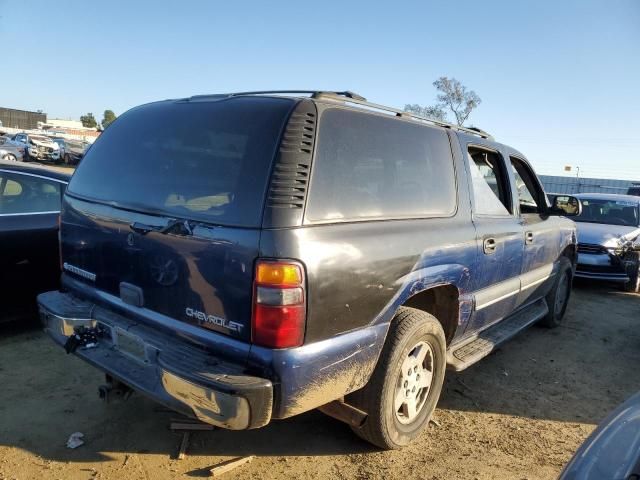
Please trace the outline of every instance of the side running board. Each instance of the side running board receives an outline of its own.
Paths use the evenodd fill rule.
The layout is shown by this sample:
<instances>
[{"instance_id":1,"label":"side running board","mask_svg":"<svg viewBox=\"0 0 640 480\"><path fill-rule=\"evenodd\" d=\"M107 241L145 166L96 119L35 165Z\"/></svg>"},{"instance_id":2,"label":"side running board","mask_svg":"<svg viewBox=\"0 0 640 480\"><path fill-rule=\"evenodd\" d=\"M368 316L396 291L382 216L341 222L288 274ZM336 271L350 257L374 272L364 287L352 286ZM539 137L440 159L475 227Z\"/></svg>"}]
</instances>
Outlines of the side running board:
<instances>
[{"instance_id":1,"label":"side running board","mask_svg":"<svg viewBox=\"0 0 640 480\"><path fill-rule=\"evenodd\" d=\"M488 355L500 345L545 316L549 312L545 299L541 299L531 305L515 313L511 316L486 329L457 345L452 346L447 353L447 367L453 370L462 371Z\"/></svg>"}]
</instances>

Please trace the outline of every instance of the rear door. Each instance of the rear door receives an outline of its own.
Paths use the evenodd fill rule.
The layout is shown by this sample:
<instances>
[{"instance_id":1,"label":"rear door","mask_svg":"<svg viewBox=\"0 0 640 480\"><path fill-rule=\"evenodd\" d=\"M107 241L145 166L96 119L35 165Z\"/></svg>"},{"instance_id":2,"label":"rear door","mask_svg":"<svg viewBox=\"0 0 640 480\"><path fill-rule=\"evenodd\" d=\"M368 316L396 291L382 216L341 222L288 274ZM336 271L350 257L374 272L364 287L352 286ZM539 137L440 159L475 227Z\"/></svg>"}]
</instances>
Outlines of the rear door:
<instances>
[{"instance_id":1,"label":"rear door","mask_svg":"<svg viewBox=\"0 0 640 480\"><path fill-rule=\"evenodd\" d=\"M61 198L66 183L40 176L0 169L0 246L2 250L0 257L0 288L3 293L3 298L10 299L12 306L34 301L33 294L50 289L56 288L59 277L59 258L57 232Z\"/></svg>"},{"instance_id":2,"label":"rear door","mask_svg":"<svg viewBox=\"0 0 640 480\"><path fill-rule=\"evenodd\" d=\"M509 156L509 167L516 190L516 211L523 227L523 234L524 256L522 265L521 286L521 292L518 298L518 305L523 305L535 301L547 293L553 277L554 262L560 257L562 243L560 221L558 217L546 215L547 201L544 191L536 175L524 157L512 151Z\"/></svg>"},{"instance_id":3,"label":"rear door","mask_svg":"<svg viewBox=\"0 0 640 480\"><path fill-rule=\"evenodd\" d=\"M472 143L464 144L471 181L473 220L476 229L479 252L480 273L474 278L474 311L466 331L470 333L481 330L510 314L517 305L517 298L520 288L520 277L523 251L522 226L514 211L510 178L504 156L494 144L474 139Z\"/></svg>"},{"instance_id":4,"label":"rear door","mask_svg":"<svg viewBox=\"0 0 640 480\"><path fill-rule=\"evenodd\" d=\"M279 144L281 132L295 103L289 98L237 97L160 102L135 108L115 120L89 150L69 185L62 221L62 254L67 275L95 290L109 294L112 302L122 301L146 310L150 319L159 314L246 340L250 340L253 270L258 253L264 200L274 154Z\"/></svg>"}]
</instances>

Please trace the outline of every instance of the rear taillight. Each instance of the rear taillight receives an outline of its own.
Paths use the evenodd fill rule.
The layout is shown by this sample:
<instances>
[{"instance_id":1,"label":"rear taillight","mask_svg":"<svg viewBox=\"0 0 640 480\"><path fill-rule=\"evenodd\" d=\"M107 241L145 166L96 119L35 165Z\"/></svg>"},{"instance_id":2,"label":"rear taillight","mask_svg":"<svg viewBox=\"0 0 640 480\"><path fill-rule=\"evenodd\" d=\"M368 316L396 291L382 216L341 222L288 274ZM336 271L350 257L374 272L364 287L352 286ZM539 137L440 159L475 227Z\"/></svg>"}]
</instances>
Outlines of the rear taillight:
<instances>
[{"instance_id":1,"label":"rear taillight","mask_svg":"<svg viewBox=\"0 0 640 480\"><path fill-rule=\"evenodd\" d=\"M259 260L256 265L254 287L252 330L252 339L253 343L272 348L286 348L299 346L303 344L306 319L306 301L304 271L302 265L296 262L286 261Z\"/></svg>"}]
</instances>

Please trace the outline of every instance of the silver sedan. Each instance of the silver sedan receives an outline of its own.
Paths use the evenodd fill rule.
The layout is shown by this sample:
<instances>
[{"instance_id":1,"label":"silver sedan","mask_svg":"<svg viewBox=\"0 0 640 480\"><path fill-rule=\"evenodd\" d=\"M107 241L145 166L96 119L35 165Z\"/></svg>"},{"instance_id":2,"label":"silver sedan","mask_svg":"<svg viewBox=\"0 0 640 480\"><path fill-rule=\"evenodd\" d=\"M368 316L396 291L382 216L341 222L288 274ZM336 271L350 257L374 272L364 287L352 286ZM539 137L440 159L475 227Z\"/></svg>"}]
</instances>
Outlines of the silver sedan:
<instances>
[{"instance_id":1,"label":"silver sedan","mask_svg":"<svg viewBox=\"0 0 640 480\"><path fill-rule=\"evenodd\" d=\"M23 161L24 151L25 151L24 147L18 146L11 142L5 137L0 136L0 159L6 161Z\"/></svg>"}]
</instances>

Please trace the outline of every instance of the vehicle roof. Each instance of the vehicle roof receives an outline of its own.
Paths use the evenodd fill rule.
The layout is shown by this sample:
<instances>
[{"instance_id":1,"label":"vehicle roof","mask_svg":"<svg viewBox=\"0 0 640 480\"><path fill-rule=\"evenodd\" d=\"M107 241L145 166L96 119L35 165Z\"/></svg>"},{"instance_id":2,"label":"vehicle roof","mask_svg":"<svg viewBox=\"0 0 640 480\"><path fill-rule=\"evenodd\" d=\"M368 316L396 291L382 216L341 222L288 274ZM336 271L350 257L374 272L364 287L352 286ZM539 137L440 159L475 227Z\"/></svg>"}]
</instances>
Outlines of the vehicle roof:
<instances>
[{"instance_id":1,"label":"vehicle roof","mask_svg":"<svg viewBox=\"0 0 640 480\"><path fill-rule=\"evenodd\" d=\"M493 137L477 127L465 127L442 121L424 117L416 114L383 105L370 102L358 94L348 91L300 90L274 90L272 91L258 91L197 95L185 98L172 100L185 102L198 101L214 101L244 97L254 97L287 98L298 101L307 99L320 104L334 106L338 105L345 108L376 114L386 113L403 120L409 120L434 126L447 128L470 135L484 138L494 141Z\"/></svg>"},{"instance_id":2,"label":"vehicle roof","mask_svg":"<svg viewBox=\"0 0 640 480\"><path fill-rule=\"evenodd\" d=\"M71 173L63 172L40 166L34 166L21 164L13 162L6 162L0 161L0 170L11 171L41 176L65 182L69 182L72 175Z\"/></svg>"},{"instance_id":3,"label":"vehicle roof","mask_svg":"<svg viewBox=\"0 0 640 480\"><path fill-rule=\"evenodd\" d=\"M640 197L632 195L620 194L596 193L582 193L573 195L577 198L582 199L596 199L616 201L627 201L636 203L640 203Z\"/></svg>"},{"instance_id":4,"label":"vehicle roof","mask_svg":"<svg viewBox=\"0 0 640 480\"><path fill-rule=\"evenodd\" d=\"M336 106L366 113L381 115L385 114L389 117L435 127L453 130L457 134L473 142L479 138L497 147L503 147L510 150L513 155L526 160L527 156L509 145L498 142L488 133L476 127L466 127L425 117L409 112L367 101L364 97L349 91L297 90L283 90L281 91L259 91L195 95L190 97L170 99L150 103L177 102L199 102L216 101L243 98L272 98L289 99L293 101L311 100L315 103L327 106Z\"/></svg>"}]
</instances>

